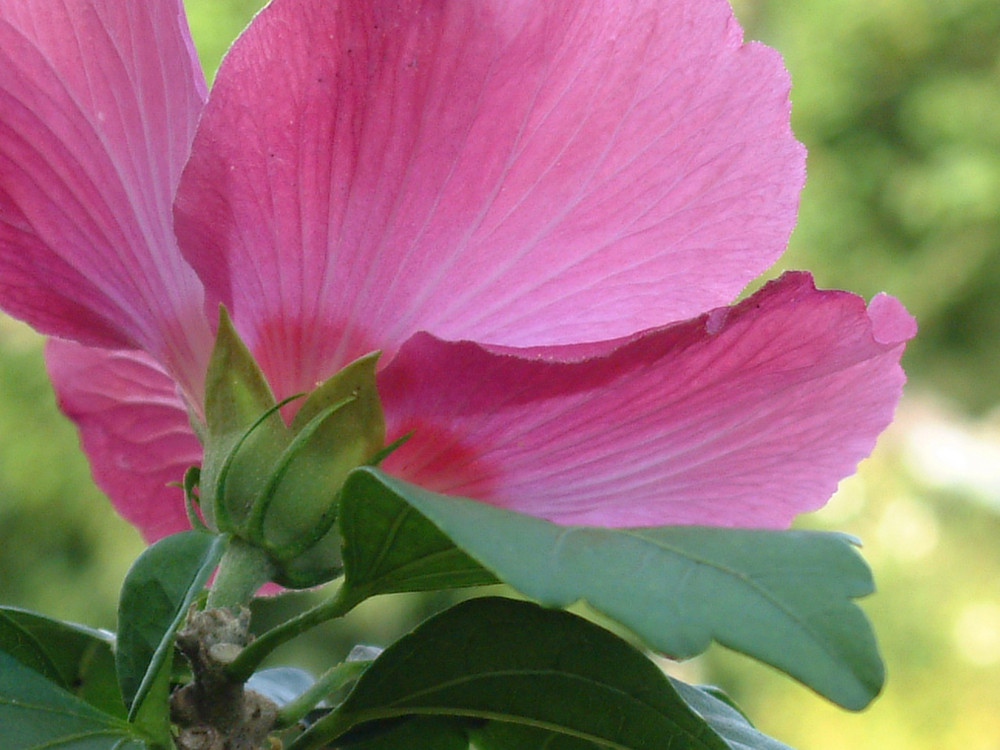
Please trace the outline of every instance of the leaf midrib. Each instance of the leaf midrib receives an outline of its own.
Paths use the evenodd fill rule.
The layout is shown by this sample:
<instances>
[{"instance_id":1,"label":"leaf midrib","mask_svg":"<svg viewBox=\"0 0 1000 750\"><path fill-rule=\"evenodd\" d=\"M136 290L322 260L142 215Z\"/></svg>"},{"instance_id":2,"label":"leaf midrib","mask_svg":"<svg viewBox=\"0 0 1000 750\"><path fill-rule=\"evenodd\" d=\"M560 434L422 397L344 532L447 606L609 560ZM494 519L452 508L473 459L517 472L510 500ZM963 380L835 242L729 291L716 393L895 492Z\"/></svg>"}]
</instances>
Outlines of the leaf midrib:
<instances>
[{"instance_id":1,"label":"leaf midrib","mask_svg":"<svg viewBox=\"0 0 1000 750\"><path fill-rule=\"evenodd\" d=\"M514 722L555 730L624 750L637 750L630 746L616 744L610 745L610 741L597 736L576 732L567 732L565 726L549 722L543 722L516 714L505 714L500 712L442 706L410 706L405 703L446 690L495 679L555 677L560 679L582 683L603 693L616 695L624 703L640 706L651 711L677 729L680 733L697 741L708 750L712 748L660 709L621 688L585 676L552 669L526 668L509 668L476 673L441 681L425 689L413 691L389 702L379 709L360 710L353 715L363 718L352 721L352 726L368 721L394 717L402 713L408 714L481 716L511 722L510 716L518 717L522 720ZM683 698L678 697L677 704L678 708L686 708ZM699 717L695 712L688 708L695 722ZM384 712L393 707L397 708L397 712ZM349 700L345 707L350 716Z\"/></svg>"}]
</instances>

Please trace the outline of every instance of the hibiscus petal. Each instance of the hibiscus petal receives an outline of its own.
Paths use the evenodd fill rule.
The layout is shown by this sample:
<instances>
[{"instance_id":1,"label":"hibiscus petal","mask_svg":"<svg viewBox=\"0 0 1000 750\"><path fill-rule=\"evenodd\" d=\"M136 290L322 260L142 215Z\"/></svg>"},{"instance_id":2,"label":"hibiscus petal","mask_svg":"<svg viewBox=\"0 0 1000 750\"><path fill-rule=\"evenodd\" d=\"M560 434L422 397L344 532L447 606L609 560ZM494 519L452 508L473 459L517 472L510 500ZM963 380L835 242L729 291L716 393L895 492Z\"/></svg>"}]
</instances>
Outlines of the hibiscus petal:
<instances>
[{"instance_id":1,"label":"hibiscus petal","mask_svg":"<svg viewBox=\"0 0 1000 750\"><path fill-rule=\"evenodd\" d=\"M101 346L142 347L182 370L193 360L200 362L209 339L203 313L201 284L180 255L172 229L172 201L206 91L193 51L180 0L53 2L49 0L5 0L0 6L0 211L0 298L5 309L46 332Z\"/></svg>"},{"instance_id":2,"label":"hibiscus petal","mask_svg":"<svg viewBox=\"0 0 1000 750\"><path fill-rule=\"evenodd\" d=\"M205 282L212 300L226 302L279 393L294 392L374 347L392 351L417 330L517 347L603 340L689 316L729 301L780 254L792 226L803 176L804 151L789 132L788 80L777 53L758 44L746 44L725 0L618 0L585 4L573 0L274 0L236 43L220 69L180 188L176 209L182 248Z\"/></svg>"},{"instance_id":3,"label":"hibiscus petal","mask_svg":"<svg viewBox=\"0 0 1000 750\"><path fill-rule=\"evenodd\" d=\"M784 528L797 513L820 507L874 445L877 436L890 421L905 378L898 364L904 342L916 332L913 320L896 300L880 296L867 311L862 299L844 292L817 291L808 273L787 274L737 306L719 309L695 319L602 345L524 350L488 348L469 342L449 343L421 333L406 343L379 379L392 439L412 430L412 438L387 459L385 469L431 490L470 497L555 521L615 527L678 524Z\"/></svg>"},{"instance_id":4,"label":"hibiscus petal","mask_svg":"<svg viewBox=\"0 0 1000 750\"><path fill-rule=\"evenodd\" d=\"M168 483L181 481L187 468L201 462L201 446L191 428L186 410L173 382L148 355L135 351L108 351L52 339L46 346L46 360L61 408L78 426L84 451L89 457L95 482L109 497L120 514L139 529L149 542L189 527L181 489Z\"/></svg>"}]
</instances>

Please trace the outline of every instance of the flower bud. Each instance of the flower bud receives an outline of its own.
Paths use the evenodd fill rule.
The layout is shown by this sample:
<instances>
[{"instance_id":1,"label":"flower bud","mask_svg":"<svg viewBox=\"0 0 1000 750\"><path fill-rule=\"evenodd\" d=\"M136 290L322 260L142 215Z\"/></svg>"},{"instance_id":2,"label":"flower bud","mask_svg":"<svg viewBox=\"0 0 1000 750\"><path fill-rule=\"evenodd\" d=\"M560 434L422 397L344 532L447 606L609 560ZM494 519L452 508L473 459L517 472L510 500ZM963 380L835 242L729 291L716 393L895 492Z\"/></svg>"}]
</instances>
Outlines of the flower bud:
<instances>
[{"instance_id":1,"label":"flower bud","mask_svg":"<svg viewBox=\"0 0 1000 750\"><path fill-rule=\"evenodd\" d=\"M340 540L336 524L340 490L350 470L373 461L382 449L385 436L384 419L375 384L376 351L355 361L305 396L290 425L281 417L280 408L301 395L277 404L262 373L223 310L206 381L205 423L202 435L205 451L199 482L199 505L206 523L215 531L235 536L265 551L277 572L274 581L294 589L315 586L334 578L341 570Z\"/></svg>"}]
</instances>

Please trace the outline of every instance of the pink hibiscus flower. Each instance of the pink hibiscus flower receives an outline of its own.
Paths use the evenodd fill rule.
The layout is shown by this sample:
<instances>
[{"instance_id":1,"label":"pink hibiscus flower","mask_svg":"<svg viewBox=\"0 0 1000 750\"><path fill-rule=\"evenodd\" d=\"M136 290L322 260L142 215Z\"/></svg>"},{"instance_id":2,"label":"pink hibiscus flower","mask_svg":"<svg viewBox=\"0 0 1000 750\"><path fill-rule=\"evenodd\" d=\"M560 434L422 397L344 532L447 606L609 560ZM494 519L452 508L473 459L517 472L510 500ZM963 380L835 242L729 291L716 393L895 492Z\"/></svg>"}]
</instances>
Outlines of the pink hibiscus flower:
<instances>
[{"instance_id":1,"label":"pink hibiscus flower","mask_svg":"<svg viewBox=\"0 0 1000 750\"><path fill-rule=\"evenodd\" d=\"M808 274L787 274L737 305L722 308L780 255L792 227L804 173L804 151L789 132L788 79L774 50L746 43L724 0L273 0L228 53L208 100L179 0L4 0L0 13L0 305L53 338L47 359L61 405L78 426L97 481L122 514L152 539L188 526L176 481L202 454L188 415L198 418L217 305L225 304L279 398L310 388L361 354L382 349L379 383L390 440L412 430L412 438L383 464L387 471L433 490L470 497L561 522L612 526L675 524L782 527L797 513L820 506L866 454L890 419L904 379L898 361L914 322L895 299L816 290Z\"/></svg>"}]
</instances>

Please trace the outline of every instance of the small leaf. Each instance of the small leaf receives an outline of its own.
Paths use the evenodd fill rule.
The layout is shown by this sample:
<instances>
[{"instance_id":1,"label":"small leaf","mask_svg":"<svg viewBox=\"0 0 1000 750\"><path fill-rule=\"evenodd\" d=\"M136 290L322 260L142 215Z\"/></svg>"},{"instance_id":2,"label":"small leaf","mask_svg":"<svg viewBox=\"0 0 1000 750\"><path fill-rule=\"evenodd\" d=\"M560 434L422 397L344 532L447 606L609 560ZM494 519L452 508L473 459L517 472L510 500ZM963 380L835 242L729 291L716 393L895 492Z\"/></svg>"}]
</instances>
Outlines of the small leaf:
<instances>
[{"instance_id":1,"label":"small leaf","mask_svg":"<svg viewBox=\"0 0 1000 750\"><path fill-rule=\"evenodd\" d=\"M246 687L263 695L271 700L280 707L288 704L312 686L315 682L315 678L308 672L302 669L290 667L277 667L262 670L252 675L246 683Z\"/></svg>"},{"instance_id":2,"label":"small leaf","mask_svg":"<svg viewBox=\"0 0 1000 750\"><path fill-rule=\"evenodd\" d=\"M168 688L170 667L174 650L174 636L195 597L202 589L221 557L224 545L223 538L189 530L166 537L144 551L128 571L123 585L119 607L120 628L116 654L117 673L130 720L138 720L146 698L157 698L150 703L164 702L162 706L149 706L142 716L149 721L166 714L165 695L153 696L154 686L161 692Z\"/></svg>"},{"instance_id":3,"label":"small leaf","mask_svg":"<svg viewBox=\"0 0 1000 750\"><path fill-rule=\"evenodd\" d=\"M712 689L692 686L671 678L671 682L686 703L700 715L726 742L732 750L791 750L790 747L757 731L747 720L744 715L727 701L714 696Z\"/></svg>"},{"instance_id":4,"label":"small leaf","mask_svg":"<svg viewBox=\"0 0 1000 750\"><path fill-rule=\"evenodd\" d=\"M110 633L52 619L39 614L15 608L2 607L0 611L0 649L64 689L103 711L125 719L125 710L117 684L113 650L114 636Z\"/></svg>"},{"instance_id":5,"label":"small leaf","mask_svg":"<svg viewBox=\"0 0 1000 750\"><path fill-rule=\"evenodd\" d=\"M407 502L470 556L520 592L550 607L564 607L581 600L632 630L654 648L679 659L701 653L713 640L777 667L842 706L859 710L872 700L884 682L884 671L869 622L852 600L874 591L870 572L848 538L832 533L688 527L622 529L562 526L467 499L435 494L367 467L353 472L344 494L386 502L386 489ZM447 556L443 543L438 553Z\"/></svg>"},{"instance_id":6,"label":"small leaf","mask_svg":"<svg viewBox=\"0 0 1000 750\"><path fill-rule=\"evenodd\" d=\"M492 584L497 583L497 578L456 546L447 536L390 488L380 483L357 478L352 474L343 490L339 512L340 531L343 541L343 562L346 585L369 595L434 590Z\"/></svg>"},{"instance_id":7,"label":"small leaf","mask_svg":"<svg viewBox=\"0 0 1000 750\"><path fill-rule=\"evenodd\" d=\"M727 744L730 750L792 750L787 746L757 731L731 703L716 696L713 688L695 687L669 677L671 683L688 705L698 713ZM498 722L489 722L472 733L477 750L600 750L601 746L594 743L532 727Z\"/></svg>"},{"instance_id":8,"label":"small leaf","mask_svg":"<svg viewBox=\"0 0 1000 750\"><path fill-rule=\"evenodd\" d=\"M159 744L168 745L170 740L169 701L173 668L173 651L168 656L151 675L148 683L143 683L143 691L133 704L128 717L129 722L142 731L155 738Z\"/></svg>"},{"instance_id":9,"label":"small leaf","mask_svg":"<svg viewBox=\"0 0 1000 750\"><path fill-rule=\"evenodd\" d=\"M362 676L351 693L336 711L320 720L287 750L305 750L320 747L367 723L408 716L452 716L512 723L540 728L620 750L644 750L673 747L691 750L726 750L726 745L697 715L690 711L659 669L626 642L587 620L566 612L544 609L532 603L499 598L468 600L435 617L387 649Z\"/></svg>"},{"instance_id":10,"label":"small leaf","mask_svg":"<svg viewBox=\"0 0 1000 750\"><path fill-rule=\"evenodd\" d=\"M720 688L713 685L700 685L696 687L702 692L705 693L719 701L723 702L738 713L752 726L749 718L737 704L733 701L731 697Z\"/></svg>"},{"instance_id":11,"label":"small leaf","mask_svg":"<svg viewBox=\"0 0 1000 750\"><path fill-rule=\"evenodd\" d=\"M51 748L62 750L166 750L167 746L150 743L125 721L102 712L64 690L6 653L0 652L0 730L4 750L40 750Z\"/></svg>"}]
</instances>

